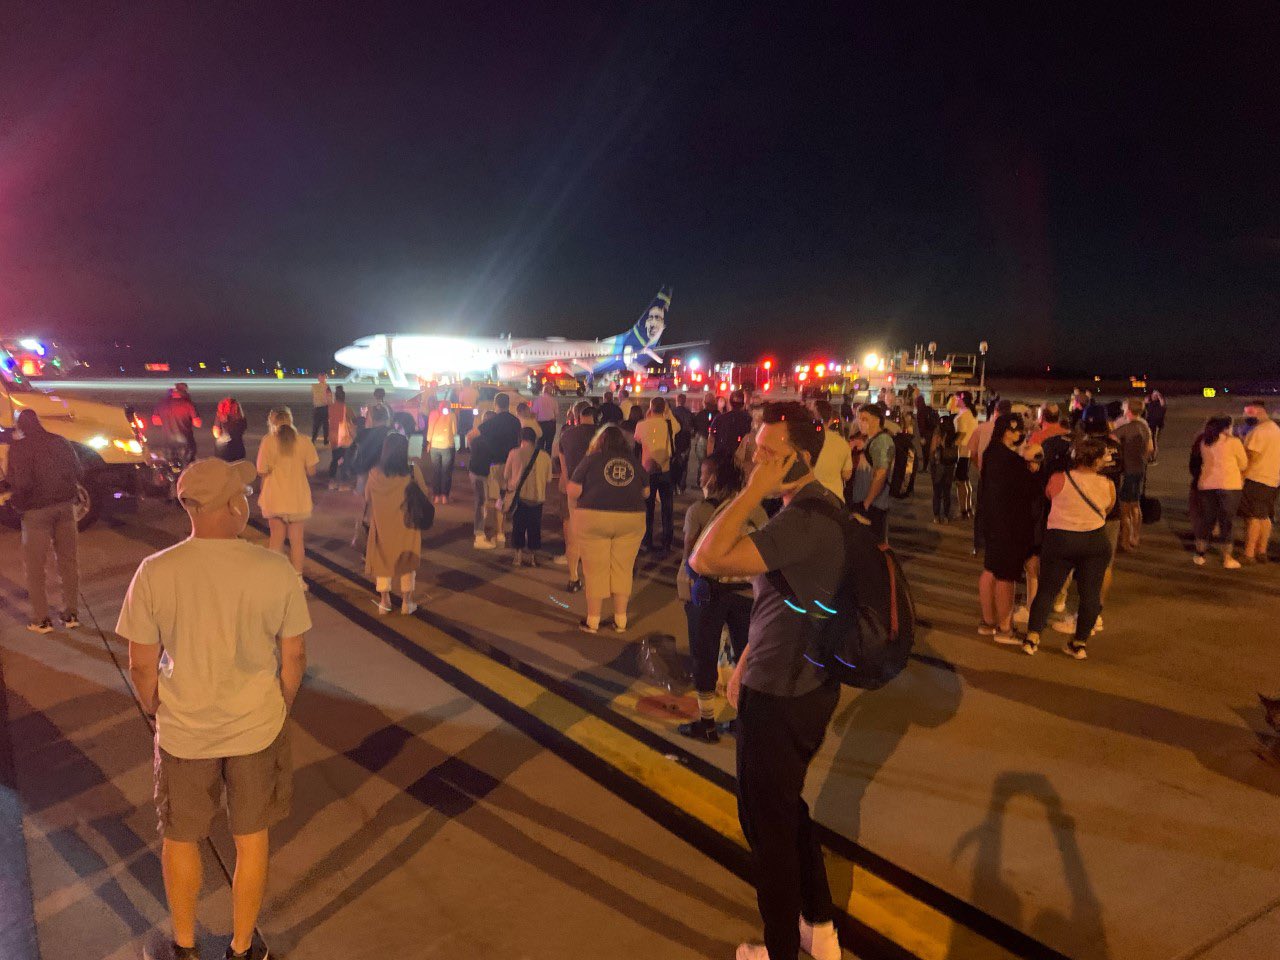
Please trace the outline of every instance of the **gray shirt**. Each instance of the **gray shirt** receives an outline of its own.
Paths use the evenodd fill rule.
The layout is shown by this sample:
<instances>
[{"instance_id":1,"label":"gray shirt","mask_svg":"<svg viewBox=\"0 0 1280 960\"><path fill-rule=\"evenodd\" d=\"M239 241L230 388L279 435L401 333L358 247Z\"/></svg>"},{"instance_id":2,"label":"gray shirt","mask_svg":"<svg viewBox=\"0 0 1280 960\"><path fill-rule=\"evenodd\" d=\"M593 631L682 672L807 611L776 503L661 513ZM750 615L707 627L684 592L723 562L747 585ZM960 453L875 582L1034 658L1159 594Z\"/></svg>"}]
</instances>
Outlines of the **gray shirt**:
<instances>
[{"instance_id":1,"label":"gray shirt","mask_svg":"<svg viewBox=\"0 0 1280 960\"><path fill-rule=\"evenodd\" d=\"M776 696L797 697L813 691L826 681L825 672L806 657L813 629L807 617L788 605L788 597L799 596L806 602L817 600L831 603L841 580L844 563L844 532L836 519L824 510L844 511L843 505L816 480L803 488L761 530L749 535L770 571L754 578L754 597L749 636L749 651L742 684L755 691Z\"/></svg>"}]
</instances>

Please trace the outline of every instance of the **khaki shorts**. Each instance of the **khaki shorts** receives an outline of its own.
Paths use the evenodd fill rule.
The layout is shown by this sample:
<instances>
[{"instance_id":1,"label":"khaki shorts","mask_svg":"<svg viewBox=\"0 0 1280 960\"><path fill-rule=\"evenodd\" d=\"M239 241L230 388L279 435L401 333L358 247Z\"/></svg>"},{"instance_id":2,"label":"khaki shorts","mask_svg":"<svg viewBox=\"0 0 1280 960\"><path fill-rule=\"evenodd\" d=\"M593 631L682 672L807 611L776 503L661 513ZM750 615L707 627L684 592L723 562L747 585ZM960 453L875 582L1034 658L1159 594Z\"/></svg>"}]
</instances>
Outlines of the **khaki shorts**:
<instances>
[{"instance_id":1,"label":"khaki shorts","mask_svg":"<svg viewBox=\"0 0 1280 960\"><path fill-rule=\"evenodd\" d=\"M505 470L504 465L495 465L490 467L486 483L486 498L490 501L497 501L501 496L503 491Z\"/></svg>"},{"instance_id":2,"label":"khaki shorts","mask_svg":"<svg viewBox=\"0 0 1280 960\"><path fill-rule=\"evenodd\" d=\"M187 759L174 757L160 748L157 737L154 764L155 798L161 836L177 842L198 842L208 836L215 816L223 804L224 789L232 836L252 835L266 829L289 815L292 796L292 762L287 720L276 739L265 749L253 754L229 758Z\"/></svg>"}]
</instances>

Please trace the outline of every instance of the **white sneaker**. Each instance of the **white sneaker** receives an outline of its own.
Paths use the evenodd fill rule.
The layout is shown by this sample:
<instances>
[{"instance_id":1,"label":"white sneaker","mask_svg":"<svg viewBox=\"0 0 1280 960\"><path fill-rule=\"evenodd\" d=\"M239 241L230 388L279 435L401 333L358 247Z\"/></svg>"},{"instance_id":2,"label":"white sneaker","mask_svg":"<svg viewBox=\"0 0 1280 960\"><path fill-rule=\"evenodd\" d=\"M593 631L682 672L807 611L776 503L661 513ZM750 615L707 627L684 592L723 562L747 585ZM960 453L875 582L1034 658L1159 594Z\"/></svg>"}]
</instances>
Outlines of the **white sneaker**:
<instances>
[{"instance_id":1,"label":"white sneaker","mask_svg":"<svg viewBox=\"0 0 1280 960\"><path fill-rule=\"evenodd\" d=\"M990 636L996 635L997 631L994 626L983 623L980 622L977 627L977 631L979 635Z\"/></svg>"},{"instance_id":2,"label":"white sneaker","mask_svg":"<svg viewBox=\"0 0 1280 960\"><path fill-rule=\"evenodd\" d=\"M802 951L817 960L841 960L842 954L836 930L831 922L815 925L809 924L802 916L799 922L801 947Z\"/></svg>"},{"instance_id":3,"label":"white sneaker","mask_svg":"<svg viewBox=\"0 0 1280 960\"><path fill-rule=\"evenodd\" d=\"M1223 560L1223 565L1224 569L1233 570L1241 569L1241 563L1232 556L1225 556Z\"/></svg>"},{"instance_id":4,"label":"white sneaker","mask_svg":"<svg viewBox=\"0 0 1280 960\"><path fill-rule=\"evenodd\" d=\"M1021 645L1021 641L1013 632L1006 632L998 631L993 635L993 639L997 644L1013 646Z\"/></svg>"},{"instance_id":5,"label":"white sneaker","mask_svg":"<svg viewBox=\"0 0 1280 960\"><path fill-rule=\"evenodd\" d=\"M568 567L568 560L567 555L562 554L554 557L552 562L555 566L562 567Z\"/></svg>"},{"instance_id":6,"label":"white sneaker","mask_svg":"<svg viewBox=\"0 0 1280 960\"><path fill-rule=\"evenodd\" d=\"M739 945L735 954L735 960L770 960L767 948L762 944L743 943Z\"/></svg>"},{"instance_id":7,"label":"white sneaker","mask_svg":"<svg viewBox=\"0 0 1280 960\"><path fill-rule=\"evenodd\" d=\"M1193 558L1193 564L1198 567L1202 567L1206 565L1206 557L1202 554L1196 554Z\"/></svg>"},{"instance_id":8,"label":"white sneaker","mask_svg":"<svg viewBox=\"0 0 1280 960\"><path fill-rule=\"evenodd\" d=\"M1017 623L1025 623L1029 622L1029 607L1025 606L1019 606L1014 611L1012 615L1012 620Z\"/></svg>"},{"instance_id":9,"label":"white sneaker","mask_svg":"<svg viewBox=\"0 0 1280 960\"><path fill-rule=\"evenodd\" d=\"M497 544L493 541L482 535L476 535L474 542L474 548L480 550L491 550L496 548Z\"/></svg>"}]
</instances>

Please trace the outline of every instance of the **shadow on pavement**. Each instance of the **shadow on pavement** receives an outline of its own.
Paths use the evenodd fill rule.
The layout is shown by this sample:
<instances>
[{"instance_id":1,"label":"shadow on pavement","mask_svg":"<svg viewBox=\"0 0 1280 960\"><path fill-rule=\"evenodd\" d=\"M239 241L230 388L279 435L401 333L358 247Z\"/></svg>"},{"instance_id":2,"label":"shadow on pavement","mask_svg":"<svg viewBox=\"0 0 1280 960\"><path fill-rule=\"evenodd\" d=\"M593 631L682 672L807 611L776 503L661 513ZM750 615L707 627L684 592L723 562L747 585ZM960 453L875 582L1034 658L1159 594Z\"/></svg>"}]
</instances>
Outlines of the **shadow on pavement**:
<instances>
[{"instance_id":1,"label":"shadow on pavement","mask_svg":"<svg viewBox=\"0 0 1280 960\"><path fill-rule=\"evenodd\" d=\"M953 863L971 847L977 850L971 903L1039 940L1081 960L1105 960L1109 956L1101 906L1088 875L1077 840L1075 820L1063 808L1062 799L1044 775L1030 772L1005 772L996 779L986 819L962 837L952 851ZM1004 828L1010 802L1024 796L1043 805L1061 859L1064 876L1072 900L1069 915L1054 908L1043 909L1030 918L1023 917L1022 899L1016 889L1004 879ZM963 926L956 925L949 949L949 960L962 960L979 954L987 942Z\"/></svg>"},{"instance_id":2,"label":"shadow on pavement","mask_svg":"<svg viewBox=\"0 0 1280 960\"><path fill-rule=\"evenodd\" d=\"M861 805L877 774L912 727L939 727L957 713L962 696L961 682L952 665L933 654L928 645L918 642L912 664L894 681L880 690L861 691L836 711L828 736L839 741L831 766L814 805L814 819L856 843L861 834ZM848 904L853 889L852 864L844 860L844 871L828 875L835 903Z\"/></svg>"}]
</instances>

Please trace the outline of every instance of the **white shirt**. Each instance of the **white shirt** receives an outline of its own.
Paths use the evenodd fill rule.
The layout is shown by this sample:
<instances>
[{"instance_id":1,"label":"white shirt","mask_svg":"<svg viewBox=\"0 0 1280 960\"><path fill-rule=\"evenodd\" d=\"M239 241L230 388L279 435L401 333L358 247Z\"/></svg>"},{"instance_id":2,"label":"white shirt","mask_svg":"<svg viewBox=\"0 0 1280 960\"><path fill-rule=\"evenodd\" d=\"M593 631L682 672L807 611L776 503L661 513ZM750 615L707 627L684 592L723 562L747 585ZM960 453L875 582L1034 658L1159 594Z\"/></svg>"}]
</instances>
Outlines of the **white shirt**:
<instances>
[{"instance_id":1,"label":"white shirt","mask_svg":"<svg viewBox=\"0 0 1280 960\"><path fill-rule=\"evenodd\" d=\"M539 421L545 422L558 420L559 406L554 398L546 394L540 394L532 400L531 406L534 417Z\"/></svg>"},{"instance_id":2,"label":"white shirt","mask_svg":"<svg viewBox=\"0 0 1280 960\"><path fill-rule=\"evenodd\" d=\"M962 459L970 458L969 445L970 438L978 426L976 418L972 412L966 409L954 415L953 421L957 436L958 456Z\"/></svg>"},{"instance_id":3,"label":"white shirt","mask_svg":"<svg viewBox=\"0 0 1280 960\"><path fill-rule=\"evenodd\" d=\"M844 487L846 478L852 476L853 466L851 447L847 441L834 431L825 430L822 448L813 469L814 477L844 503Z\"/></svg>"},{"instance_id":4,"label":"white shirt","mask_svg":"<svg viewBox=\"0 0 1280 960\"><path fill-rule=\"evenodd\" d=\"M133 643L164 646L160 667L157 724L160 746L171 755L189 760L252 755L272 744L284 724L286 711L278 677L278 639L304 634L311 626L301 580L286 557L240 539L189 539L145 559L136 571L121 610L115 631Z\"/></svg>"},{"instance_id":5,"label":"white shirt","mask_svg":"<svg viewBox=\"0 0 1280 960\"><path fill-rule=\"evenodd\" d=\"M1248 434L1244 443L1248 458L1248 465L1243 478L1272 487L1280 487L1280 425L1270 419L1260 421Z\"/></svg>"},{"instance_id":6,"label":"white shirt","mask_svg":"<svg viewBox=\"0 0 1280 960\"><path fill-rule=\"evenodd\" d=\"M1239 438L1223 432L1217 441L1210 445L1201 444L1202 466L1197 489L1204 490L1241 490L1243 486L1244 472L1248 462L1244 446Z\"/></svg>"},{"instance_id":7,"label":"white shirt","mask_svg":"<svg viewBox=\"0 0 1280 960\"><path fill-rule=\"evenodd\" d=\"M308 471L319 463L318 453L311 441L300 433L296 436L292 453L286 456L280 449L278 435L273 432L264 437L258 452L256 464L263 481L258 505L264 517L285 516L308 517L313 508Z\"/></svg>"},{"instance_id":8,"label":"white shirt","mask_svg":"<svg viewBox=\"0 0 1280 960\"><path fill-rule=\"evenodd\" d=\"M636 442L640 443L642 452L642 463L647 470L655 465L659 469L667 469L674 453L673 445L669 438L668 425L671 439L680 431L680 425L672 418L664 417L648 416L636 425L635 434Z\"/></svg>"}]
</instances>

